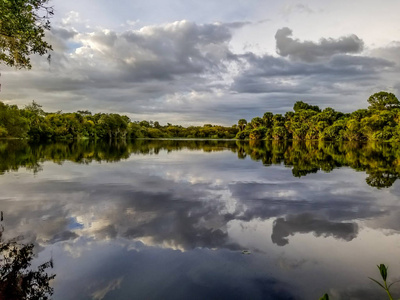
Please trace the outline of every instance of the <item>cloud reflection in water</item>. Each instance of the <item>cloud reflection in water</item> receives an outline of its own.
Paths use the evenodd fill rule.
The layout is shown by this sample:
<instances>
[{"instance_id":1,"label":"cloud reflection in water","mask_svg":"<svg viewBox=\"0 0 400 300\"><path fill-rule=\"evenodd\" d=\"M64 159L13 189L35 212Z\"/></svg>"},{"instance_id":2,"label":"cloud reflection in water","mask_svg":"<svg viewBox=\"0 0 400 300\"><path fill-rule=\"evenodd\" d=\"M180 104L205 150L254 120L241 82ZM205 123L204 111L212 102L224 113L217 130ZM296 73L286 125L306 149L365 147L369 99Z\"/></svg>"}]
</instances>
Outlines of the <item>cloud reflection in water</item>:
<instances>
[{"instance_id":1,"label":"cloud reflection in water","mask_svg":"<svg viewBox=\"0 0 400 300\"><path fill-rule=\"evenodd\" d=\"M27 240L34 243L39 254L45 256L53 251L56 264L56 299L66 299L64 295L73 296L77 299L87 297L98 299L122 299L128 295L151 299L183 299L197 294L199 299L210 298L229 299L249 296L253 299L308 299L310 295L318 295L333 285L343 289L345 285L334 276L347 264L340 262L340 251L330 253L331 257L324 257L321 252L325 244L347 251L345 256L352 256L362 242L370 245L365 226L373 222L374 234L389 227L396 233L399 225L390 216L399 214L397 184L388 190L382 191L366 185L364 173L354 173L350 168L336 169L330 173L309 174L305 177L294 178L290 169L279 165L266 167L252 160L238 160L231 151L204 152L189 150L182 147L177 151L159 150L156 155L133 154L120 163L93 163L89 165L63 161L62 166L45 161L40 172L33 176L29 171L20 170L17 180L13 172L0 176L1 208L8 216L6 222L12 236L23 234ZM353 264L363 277L369 275L370 259L367 255ZM398 240L397 233L384 239L382 248ZM302 254L300 250L309 245L311 240L314 246L313 252ZM240 253L244 249L250 249L252 254L246 257ZM315 283L316 289L305 288L310 281ZM235 224L253 224L239 229ZM370 246L377 252L381 245ZM333 266L330 262L335 259L339 260ZM292 295L294 290L299 291L298 296ZM297 266L289 271L286 266ZM289 244L288 236L294 237ZM392 264L395 273L397 266Z\"/></svg>"}]
</instances>

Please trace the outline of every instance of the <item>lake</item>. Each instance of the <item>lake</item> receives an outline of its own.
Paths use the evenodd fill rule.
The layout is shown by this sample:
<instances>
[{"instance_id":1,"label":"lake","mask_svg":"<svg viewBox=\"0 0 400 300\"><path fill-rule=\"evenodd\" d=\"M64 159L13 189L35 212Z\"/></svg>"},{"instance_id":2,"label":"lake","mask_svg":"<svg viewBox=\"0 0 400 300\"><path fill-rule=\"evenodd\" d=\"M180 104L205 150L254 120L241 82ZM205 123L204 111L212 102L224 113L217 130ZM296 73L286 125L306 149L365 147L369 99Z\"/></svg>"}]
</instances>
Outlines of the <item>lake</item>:
<instances>
[{"instance_id":1,"label":"lake","mask_svg":"<svg viewBox=\"0 0 400 300\"><path fill-rule=\"evenodd\" d=\"M298 143L179 140L141 140L129 142L92 142L88 141L47 144L32 144L16 140L2 140L0 144L0 209L4 215L4 237L24 236L20 243L33 243L35 254L34 267L52 258L55 266L48 271L55 274L53 299L317 299L328 292L331 299L387 299L384 291L367 277L380 278L376 264L384 263L389 266L389 282L400 278L400 184L400 144L337 144L316 142ZM400 289L394 285L393 294L400 298Z\"/></svg>"}]
</instances>

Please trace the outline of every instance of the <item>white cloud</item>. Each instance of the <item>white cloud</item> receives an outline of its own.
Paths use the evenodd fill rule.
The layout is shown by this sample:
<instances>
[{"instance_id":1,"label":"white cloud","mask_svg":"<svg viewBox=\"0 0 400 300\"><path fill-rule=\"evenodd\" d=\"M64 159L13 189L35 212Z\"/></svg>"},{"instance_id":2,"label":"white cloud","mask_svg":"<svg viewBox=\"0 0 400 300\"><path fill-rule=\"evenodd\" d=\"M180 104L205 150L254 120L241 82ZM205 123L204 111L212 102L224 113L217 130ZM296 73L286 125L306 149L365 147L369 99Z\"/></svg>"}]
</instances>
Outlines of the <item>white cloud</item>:
<instances>
[{"instance_id":1,"label":"white cloud","mask_svg":"<svg viewBox=\"0 0 400 300\"><path fill-rule=\"evenodd\" d=\"M243 117L252 118L266 111L281 112L291 108L294 102L300 100L318 103L322 107L329 106L346 111L367 106L365 99L377 90L386 89L396 92L400 89L399 72L398 41L392 41L399 24L394 18L390 18L398 4L392 1L383 8L369 1L365 3L363 11L344 10L339 3L312 1L305 3L291 1L266 3L256 0L248 2L206 1L202 7L192 1L183 3L173 0L162 2L155 0L140 4L126 1L117 6L102 0L93 5L72 0L68 3L55 0L54 4L56 11L52 31L47 38L54 46L51 64L41 57L33 57L34 69L28 72L3 68L1 101L24 105L35 99L48 111L89 109L93 112L115 112L127 114L136 119L147 119L184 124L223 123L229 125ZM366 19L364 11L369 12L375 9L378 13L363 26L351 25ZM150 15L150 5L166 9ZM291 15L287 21L278 13L283 10ZM387 22L382 22L382 11L387 14ZM175 6L176 11L172 13L168 6ZM355 3L347 3L348 7L354 7ZM378 39L376 31L382 33Z\"/></svg>"}]
</instances>

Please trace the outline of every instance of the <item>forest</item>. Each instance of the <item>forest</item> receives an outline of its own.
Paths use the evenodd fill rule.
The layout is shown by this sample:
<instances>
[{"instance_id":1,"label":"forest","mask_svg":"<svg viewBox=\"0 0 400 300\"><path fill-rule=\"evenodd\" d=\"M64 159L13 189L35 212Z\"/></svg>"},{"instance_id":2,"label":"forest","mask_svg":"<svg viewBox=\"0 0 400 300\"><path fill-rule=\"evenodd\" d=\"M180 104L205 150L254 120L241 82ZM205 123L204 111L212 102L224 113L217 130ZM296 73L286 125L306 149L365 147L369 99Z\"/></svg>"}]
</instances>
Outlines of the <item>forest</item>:
<instances>
[{"instance_id":1,"label":"forest","mask_svg":"<svg viewBox=\"0 0 400 300\"><path fill-rule=\"evenodd\" d=\"M294 104L293 111L286 112L284 115L265 112L262 117L255 117L249 122L244 119L240 119L237 124L229 127L209 124L185 127L169 123L162 125L157 121L131 121L129 117L113 113L99 113L93 114L88 111L78 111L73 113L53 112L45 112L39 104L34 101L30 104L21 109L14 105L8 105L0 102L0 138L25 138L36 141L82 139L125 139L148 138L190 138L213 139L266 140L313 140L336 141L400 141L400 103L394 94L382 91L371 95L368 100L369 105L367 109L360 109L350 113L343 113L328 107L322 110L318 106L299 101Z\"/></svg>"},{"instance_id":2,"label":"forest","mask_svg":"<svg viewBox=\"0 0 400 300\"><path fill-rule=\"evenodd\" d=\"M37 141L56 140L85 139L124 139L147 138L215 138L223 139L226 138L234 138L238 131L237 126L227 127L215 125L207 124L203 126L194 126L184 127L180 125L174 125L169 123L163 127L156 121L131 121L128 116L111 113L99 113L93 114L88 111L79 111L72 113L64 113L60 111L52 113L44 112L41 106L34 101L20 110L16 105L8 105L0 102L0 138L26 138Z\"/></svg>"},{"instance_id":3,"label":"forest","mask_svg":"<svg viewBox=\"0 0 400 300\"><path fill-rule=\"evenodd\" d=\"M239 131L235 138L239 139L262 140L314 140L337 141L400 141L400 103L394 94L386 92L380 92L371 95L367 101L371 105L366 109L360 109L350 113L345 113L339 112L329 107L322 110L318 107L299 101L294 104L293 111L286 112L284 115L267 112L261 117L255 117L249 123L244 119L239 119L238 124Z\"/></svg>"}]
</instances>

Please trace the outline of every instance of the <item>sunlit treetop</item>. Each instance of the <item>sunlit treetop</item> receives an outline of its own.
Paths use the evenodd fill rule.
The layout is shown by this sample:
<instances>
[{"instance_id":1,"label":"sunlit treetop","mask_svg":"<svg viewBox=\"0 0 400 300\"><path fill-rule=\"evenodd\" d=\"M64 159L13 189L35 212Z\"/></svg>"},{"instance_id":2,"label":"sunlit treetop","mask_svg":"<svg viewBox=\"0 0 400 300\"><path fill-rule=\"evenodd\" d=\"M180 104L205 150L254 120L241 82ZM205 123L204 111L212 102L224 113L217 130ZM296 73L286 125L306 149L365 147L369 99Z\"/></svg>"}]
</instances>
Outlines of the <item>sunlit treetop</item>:
<instances>
[{"instance_id":1,"label":"sunlit treetop","mask_svg":"<svg viewBox=\"0 0 400 300\"><path fill-rule=\"evenodd\" d=\"M394 108L399 108L400 106L400 102L394 94L382 91L381 91L370 96L368 100L367 100L370 105L368 108L372 110L386 110Z\"/></svg>"},{"instance_id":2,"label":"sunlit treetop","mask_svg":"<svg viewBox=\"0 0 400 300\"><path fill-rule=\"evenodd\" d=\"M45 35L45 31L50 29L50 23L49 19L53 14L53 9L48 4L49 0L0 0L0 63L20 69L24 68L31 69L31 64L29 55L34 54L44 55L52 49L51 45L44 40Z\"/></svg>"}]
</instances>

